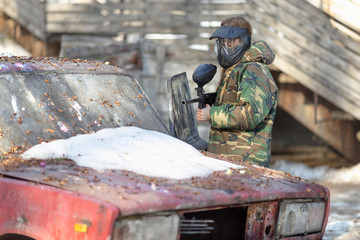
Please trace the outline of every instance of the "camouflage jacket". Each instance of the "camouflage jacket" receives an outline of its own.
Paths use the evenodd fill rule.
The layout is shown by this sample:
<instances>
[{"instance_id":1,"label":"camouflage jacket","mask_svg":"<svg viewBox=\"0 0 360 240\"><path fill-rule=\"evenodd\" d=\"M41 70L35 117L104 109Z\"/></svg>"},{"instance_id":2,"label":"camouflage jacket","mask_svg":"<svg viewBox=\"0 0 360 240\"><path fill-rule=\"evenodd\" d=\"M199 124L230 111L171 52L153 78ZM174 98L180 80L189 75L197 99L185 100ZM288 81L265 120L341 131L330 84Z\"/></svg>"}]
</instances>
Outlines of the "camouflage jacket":
<instances>
[{"instance_id":1,"label":"camouflage jacket","mask_svg":"<svg viewBox=\"0 0 360 240\"><path fill-rule=\"evenodd\" d=\"M217 95L215 103L210 110L210 121L211 127L209 141L208 151L237 159L241 161L245 161L267 167L269 167L271 154L271 134L277 106L278 88L266 64L271 64L275 57L269 46L263 40L252 44L250 48L244 55L240 61L233 66L223 71L220 83L217 90Z\"/></svg>"}]
</instances>

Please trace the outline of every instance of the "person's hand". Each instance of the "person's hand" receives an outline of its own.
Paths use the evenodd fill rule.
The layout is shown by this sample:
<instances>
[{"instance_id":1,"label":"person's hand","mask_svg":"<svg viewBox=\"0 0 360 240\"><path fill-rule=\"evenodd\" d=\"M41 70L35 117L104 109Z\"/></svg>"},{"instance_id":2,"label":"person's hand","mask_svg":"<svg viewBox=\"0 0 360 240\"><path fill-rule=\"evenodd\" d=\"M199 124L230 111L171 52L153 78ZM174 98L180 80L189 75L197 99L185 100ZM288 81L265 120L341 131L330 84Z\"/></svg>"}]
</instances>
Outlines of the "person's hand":
<instances>
[{"instance_id":1,"label":"person's hand","mask_svg":"<svg viewBox=\"0 0 360 240\"><path fill-rule=\"evenodd\" d=\"M200 121L209 121L210 119L210 108L211 108L209 104L206 104L206 107L202 109L197 109L197 120Z\"/></svg>"}]
</instances>

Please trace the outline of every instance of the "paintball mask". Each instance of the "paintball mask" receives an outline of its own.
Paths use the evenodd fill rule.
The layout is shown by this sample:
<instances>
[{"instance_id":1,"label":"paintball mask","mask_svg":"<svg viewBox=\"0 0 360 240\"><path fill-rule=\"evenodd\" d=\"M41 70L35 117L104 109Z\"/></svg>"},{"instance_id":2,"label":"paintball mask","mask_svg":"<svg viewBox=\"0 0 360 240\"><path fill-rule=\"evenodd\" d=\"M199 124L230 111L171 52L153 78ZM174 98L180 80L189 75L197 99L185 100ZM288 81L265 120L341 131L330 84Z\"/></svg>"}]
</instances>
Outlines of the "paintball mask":
<instances>
[{"instance_id":1,"label":"paintball mask","mask_svg":"<svg viewBox=\"0 0 360 240\"><path fill-rule=\"evenodd\" d=\"M219 28L211 35L210 40L216 37L216 43L215 50L219 64L224 68L228 68L240 60L249 48L251 43L251 37L249 32L247 28L240 28L232 26L224 25ZM236 39L239 39L239 43L234 46L228 42L237 42Z\"/></svg>"}]
</instances>

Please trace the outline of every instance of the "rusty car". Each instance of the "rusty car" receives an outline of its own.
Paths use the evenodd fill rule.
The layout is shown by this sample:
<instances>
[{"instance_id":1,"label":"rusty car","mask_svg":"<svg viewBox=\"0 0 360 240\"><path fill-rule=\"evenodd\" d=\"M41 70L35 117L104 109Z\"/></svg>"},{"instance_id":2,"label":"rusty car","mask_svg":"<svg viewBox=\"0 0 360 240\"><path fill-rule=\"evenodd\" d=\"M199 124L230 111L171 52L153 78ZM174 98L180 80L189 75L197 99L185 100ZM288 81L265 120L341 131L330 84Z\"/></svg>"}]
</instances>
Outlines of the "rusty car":
<instances>
[{"instance_id":1,"label":"rusty car","mask_svg":"<svg viewBox=\"0 0 360 240\"><path fill-rule=\"evenodd\" d=\"M103 171L79 165L70 159L62 158L43 160L38 159L24 160L20 156L30 148L39 144L81 135L92 134L106 128L119 128L131 126L161 133L173 138L188 139L190 143L198 139L196 131L185 131L180 137L174 114L174 108L190 108L190 105L178 105L170 95L170 124L166 125L133 75L116 66L77 59L16 57L1 57L0 62L0 149L1 153L0 174L0 240L18 239L23 240L40 239L48 240L91 239L97 240L144 239L194 239L321 239L325 230L329 213L330 193L327 188L316 183L279 171L243 162L235 163L230 159L198 150L202 155L241 166L227 170L215 171L205 176L195 176L181 179L152 176L122 169L107 169ZM180 79L181 84L187 81L185 73L172 78L174 83ZM192 114L182 109L182 115L192 119Z\"/></svg>"}]
</instances>

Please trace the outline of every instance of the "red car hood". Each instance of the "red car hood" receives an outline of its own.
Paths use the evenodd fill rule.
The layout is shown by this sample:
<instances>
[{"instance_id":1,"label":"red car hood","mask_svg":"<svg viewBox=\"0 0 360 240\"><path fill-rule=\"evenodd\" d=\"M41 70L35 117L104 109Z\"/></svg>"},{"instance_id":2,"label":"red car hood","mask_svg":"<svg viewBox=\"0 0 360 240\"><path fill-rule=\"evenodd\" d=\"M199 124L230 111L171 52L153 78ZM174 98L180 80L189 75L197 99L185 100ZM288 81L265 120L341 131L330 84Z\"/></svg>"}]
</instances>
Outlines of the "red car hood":
<instances>
[{"instance_id":1,"label":"red car hood","mask_svg":"<svg viewBox=\"0 0 360 240\"><path fill-rule=\"evenodd\" d=\"M328 190L322 186L290 175L286 173L245 163L241 164L245 167L241 169L215 172L207 177L196 177L189 179L179 180L149 177L126 171L112 170L100 172L87 168L79 167L69 160L59 161L4 161L0 173L4 175L58 187L97 198L113 204L120 209L121 216L159 211L201 208L237 204L296 198L328 198Z\"/></svg>"}]
</instances>

